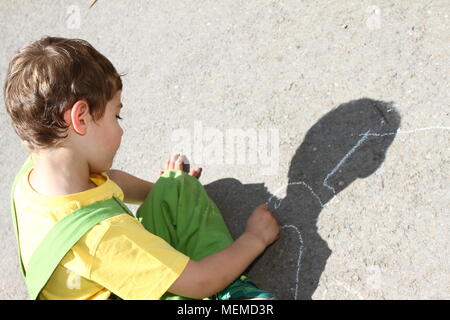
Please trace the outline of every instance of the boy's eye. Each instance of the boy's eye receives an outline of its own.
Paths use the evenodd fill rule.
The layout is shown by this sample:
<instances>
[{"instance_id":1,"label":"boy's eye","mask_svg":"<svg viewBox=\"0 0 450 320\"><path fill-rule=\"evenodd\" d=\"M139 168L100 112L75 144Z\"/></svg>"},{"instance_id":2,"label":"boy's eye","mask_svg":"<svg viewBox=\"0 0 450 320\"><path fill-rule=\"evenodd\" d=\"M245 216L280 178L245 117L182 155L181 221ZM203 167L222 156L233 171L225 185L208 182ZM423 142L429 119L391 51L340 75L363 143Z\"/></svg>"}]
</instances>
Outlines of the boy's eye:
<instances>
[{"instance_id":1,"label":"boy's eye","mask_svg":"<svg viewBox=\"0 0 450 320\"><path fill-rule=\"evenodd\" d=\"M124 119L119 116L116 116L117 119L122 120Z\"/></svg>"}]
</instances>

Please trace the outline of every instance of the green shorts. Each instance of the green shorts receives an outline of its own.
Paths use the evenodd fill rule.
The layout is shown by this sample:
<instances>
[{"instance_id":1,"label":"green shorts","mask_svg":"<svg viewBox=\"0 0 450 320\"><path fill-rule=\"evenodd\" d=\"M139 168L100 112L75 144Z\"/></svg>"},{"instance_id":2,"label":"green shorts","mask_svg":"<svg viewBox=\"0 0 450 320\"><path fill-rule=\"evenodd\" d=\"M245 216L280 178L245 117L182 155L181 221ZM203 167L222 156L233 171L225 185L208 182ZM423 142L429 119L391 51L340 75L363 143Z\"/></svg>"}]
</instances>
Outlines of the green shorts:
<instances>
[{"instance_id":1,"label":"green shorts","mask_svg":"<svg viewBox=\"0 0 450 320\"><path fill-rule=\"evenodd\" d=\"M189 175L181 170L168 170L158 179L142 204L136 212L136 216L148 231L162 238L177 250L194 260L199 260L225 248L233 243L233 239L224 221L220 211L197 178ZM167 293L160 299L188 299Z\"/></svg>"}]
</instances>

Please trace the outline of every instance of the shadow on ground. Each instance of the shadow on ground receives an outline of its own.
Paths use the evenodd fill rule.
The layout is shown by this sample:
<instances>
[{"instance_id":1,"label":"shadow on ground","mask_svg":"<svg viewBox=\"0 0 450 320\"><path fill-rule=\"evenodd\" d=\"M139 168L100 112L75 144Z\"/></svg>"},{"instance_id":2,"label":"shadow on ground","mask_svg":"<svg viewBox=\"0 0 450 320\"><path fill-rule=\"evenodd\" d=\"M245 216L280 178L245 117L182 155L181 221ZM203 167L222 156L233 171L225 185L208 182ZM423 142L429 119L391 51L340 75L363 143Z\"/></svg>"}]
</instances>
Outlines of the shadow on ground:
<instances>
[{"instance_id":1,"label":"shadow on ground","mask_svg":"<svg viewBox=\"0 0 450 320\"><path fill-rule=\"evenodd\" d=\"M286 197L281 199L269 193L263 183L251 184L241 184L239 180L228 178L215 181L205 186L206 191L221 211L234 239L243 232L248 217L255 207L267 201L282 226L280 239L267 249L263 255L255 261L248 271L251 278L258 286L272 292L282 299L311 299L317 287L328 258L332 253L327 244L320 236L317 229L317 222L319 214L328 201L358 178L365 178L372 174L380 167L400 125L400 116L391 103L363 98L342 104L325 115L310 129L291 161L288 177Z\"/></svg>"}]
</instances>

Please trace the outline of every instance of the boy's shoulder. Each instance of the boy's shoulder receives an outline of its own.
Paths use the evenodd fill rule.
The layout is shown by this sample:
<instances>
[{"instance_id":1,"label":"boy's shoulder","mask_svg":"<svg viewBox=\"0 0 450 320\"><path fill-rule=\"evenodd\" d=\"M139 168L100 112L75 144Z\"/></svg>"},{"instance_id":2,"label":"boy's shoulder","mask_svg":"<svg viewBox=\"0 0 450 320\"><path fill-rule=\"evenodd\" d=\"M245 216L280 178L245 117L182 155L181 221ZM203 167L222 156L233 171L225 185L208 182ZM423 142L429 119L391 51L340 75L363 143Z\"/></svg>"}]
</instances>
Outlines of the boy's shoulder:
<instances>
[{"instance_id":1,"label":"boy's shoulder","mask_svg":"<svg viewBox=\"0 0 450 320\"><path fill-rule=\"evenodd\" d=\"M107 173L95 174L90 174L90 181L93 187L81 192L63 195L50 195L36 191L30 181L30 177L33 170L33 164L28 158L17 174L14 181L11 192L11 202L12 208L22 209L27 208L26 210L30 212L38 210L42 211L41 214L52 216L52 220L57 221L72 211L100 201L107 200L114 197L122 201L124 197L122 189L108 177Z\"/></svg>"}]
</instances>

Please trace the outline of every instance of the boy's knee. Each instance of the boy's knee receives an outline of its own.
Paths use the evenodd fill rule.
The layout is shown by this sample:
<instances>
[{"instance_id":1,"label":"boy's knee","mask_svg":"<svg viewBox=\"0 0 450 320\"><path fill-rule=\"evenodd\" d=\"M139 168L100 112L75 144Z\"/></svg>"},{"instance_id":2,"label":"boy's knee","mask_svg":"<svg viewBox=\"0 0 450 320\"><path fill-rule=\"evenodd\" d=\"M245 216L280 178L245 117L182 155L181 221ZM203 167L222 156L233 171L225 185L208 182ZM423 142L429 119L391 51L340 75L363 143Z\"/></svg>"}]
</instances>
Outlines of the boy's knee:
<instances>
[{"instance_id":1,"label":"boy's knee","mask_svg":"<svg viewBox=\"0 0 450 320\"><path fill-rule=\"evenodd\" d=\"M195 181L196 183L200 183L197 178L190 175L182 170L178 169L169 169L171 170L167 170L160 178L163 178L168 180L181 181L189 180L190 181Z\"/></svg>"},{"instance_id":2,"label":"boy's knee","mask_svg":"<svg viewBox=\"0 0 450 320\"><path fill-rule=\"evenodd\" d=\"M160 178L157 182L158 183L162 184L167 187L174 188L174 187L179 188L180 192L192 192L196 193L200 190L204 191L204 188L201 182L196 178L181 170L176 170L172 169L165 172Z\"/></svg>"},{"instance_id":3,"label":"boy's knee","mask_svg":"<svg viewBox=\"0 0 450 320\"><path fill-rule=\"evenodd\" d=\"M165 179L166 181L169 180L183 180L185 175L187 175L184 171L177 169L171 169L166 171L159 177Z\"/></svg>"}]
</instances>

